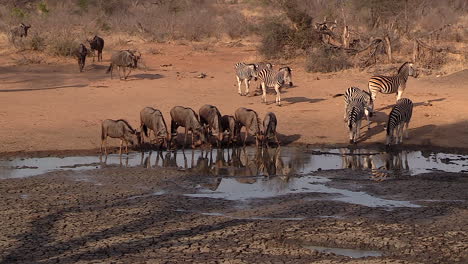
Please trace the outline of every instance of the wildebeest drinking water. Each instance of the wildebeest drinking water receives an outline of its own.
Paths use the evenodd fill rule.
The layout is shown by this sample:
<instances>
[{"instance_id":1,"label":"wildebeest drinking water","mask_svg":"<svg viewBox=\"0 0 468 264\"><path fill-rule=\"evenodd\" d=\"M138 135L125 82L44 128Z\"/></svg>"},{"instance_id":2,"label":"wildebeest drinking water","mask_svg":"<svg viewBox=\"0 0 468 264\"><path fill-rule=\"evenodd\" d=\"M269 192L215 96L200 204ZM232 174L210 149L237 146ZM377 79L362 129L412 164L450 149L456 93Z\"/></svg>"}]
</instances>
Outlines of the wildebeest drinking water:
<instances>
[{"instance_id":1,"label":"wildebeest drinking water","mask_svg":"<svg viewBox=\"0 0 468 264\"><path fill-rule=\"evenodd\" d=\"M199 113L200 121L201 125L205 127L205 131L207 135L213 135L216 137L217 145L219 148L222 138L223 140L223 136L222 134L223 130L221 126L221 115L219 111L215 106L206 104L208 105L204 105L199 109Z\"/></svg>"},{"instance_id":2,"label":"wildebeest drinking water","mask_svg":"<svg viewBox=\"0 0 468 264\"><path fill-rule=\"evenodd\" d=\"M85 45L81 43L75 52L75 56L77 57L79 69L81 73L82 72L84 68L87 54L88 54L88 51Z\"/></svg>"},{"instance_id":3,"label":"wildebeest drinking water","mask_svg":"<svg viewBox=\"0 0 468 264\"><path fill-rule=\"evenodd\" d=\"M249 134L250 133L255 136L256 140L256 142L257 148L263 140L263 135L262 131L260 127L260 123L261 123L258 117L258 115L254 110L241 107L242 108L238 108L235 112L235 118L238 123L238 130L240 133L240 130L244 125L246 129L244 140L243 143L245 145L247 138Z\"/></svg>"},{"instance_id":4,"label":"wildebeest drinking water","mask_svg":"<svg viewBox=\"0 0 468 264\"><path fill-rule=\"evenodd\" d=\"M231 144L236 137L237 133L237 123L234 117L230 115L225 115L221 117L221 126L223 131L222 132L228 135L228 144Z\"/></svg>"},{"instance_id":5,"label":"wildebeest drinking water","mask_svg":"<svg viewBox=\"0 0 468 264\"><path fill-rule=\"evenodd\" d=\"M111 62L109 68L107 69L107 73L111 73L111 80L112 78L113 69L116 65L117 66L119 75L119 78L122 79L120 72L120 68L122 67L123 69L123 73L124 79L127 79L128 75L130 74L131 70L137 68L141 55L138 51L134 50L122 50L113 54L111 58ZM126 72L126 68L130 68L129 72L127 74Z\"/></svg>"},{"instance_id":6,"label":"wildebeest drinking water","mask_svg":"<svg viewBox=\"0 0 468 264\"><path fill-rule=\"evenodd\" d=\"M102 51L104 47L104 40L100 37L96 35L95 34L94 38L90 39L87 40L90 45L90 48L93 55L93 63L94 61L94 56L96 50L98 53L98 62L101 61L102 61Z\"/></svg>"},{"instance_id":7,"label":"wildebeest drinking water","mask_svg":"<svg viewBox=\"0 0 468 264\"><path fill-rule=\"evenodd\" d=\"M100 149L102 154L102 147L104 143L105 153L107 156L107 137L115 138L119 138L121 140L119 154L122 154L122 146L124 141L126 145L126 151L128 154L128 145L129 141L132 146L137 145L140 141L140 133L133 129L127 121L122 119L116 120L107 119L102 122L101 129L102 127L101 134L101 147Z\"/></svg>"},{"instance_id":8,"label":"wildebeest drinking water","mask_svg":"<svg viewBox=\"0 0 468 264\"><path fill-rule=\"evenodd\" d=\"M268 112L265 116L263 123L264 142L268 148L268 142L270 138L274 138L275 139L277 144L279 145L280 143L278 139L276 131L277 123L277 119L275 114L271 112Z\"/></svg>"},{"instance_id":9,"label":"wildebeest drinking water","mask_svg":"<svg viewBox=\"0 0 468 264\"><path fill-rule=\"evenodd\" d=\"M160 110L158 110L151 107L146 107L141 110L140 114L141 128L141 132L143 132L141 139L143 144L144 136L149 137L148 129L153 131L157 141L162 145L167 146L167 144L170 139L165 120Z\"/></svg>"},{"instance_id":10,"label":"wildebeest drinking water","mask_svg":"<svg viewBox=\"0 0 468 264\"><path fill-rule=\"evenodd\" d=\"M187 132L191 130L192 136L192 148L206 141L205 135L202 127L199 121L198 116L193 109L181 106L175 106L170 110L171 120L171 143L173 138L177 135L177 129L180 125L185 128L184 146L186 145L187 137ZM196 134L199 138L197 144L195 144L194 137Z\"/></svg>"}]
</instances>

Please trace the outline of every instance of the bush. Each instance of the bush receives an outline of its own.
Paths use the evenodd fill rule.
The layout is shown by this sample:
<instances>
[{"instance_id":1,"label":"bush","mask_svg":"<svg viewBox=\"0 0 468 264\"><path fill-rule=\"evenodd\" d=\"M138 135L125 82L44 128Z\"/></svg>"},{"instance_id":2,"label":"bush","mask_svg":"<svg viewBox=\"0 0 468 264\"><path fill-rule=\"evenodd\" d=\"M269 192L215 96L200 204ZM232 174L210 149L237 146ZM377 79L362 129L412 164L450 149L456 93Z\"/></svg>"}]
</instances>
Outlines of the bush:
<instances>
[{"instance_id":1,"label":"bush","mask_svg":"<svg viewBox=\"0 0 468 264\"><path fill-rule=\"evenodd\" d=\"M72 36L65 34L62 34L58 35L53 37L55 38L49 40L50 43L49 48L50 53L57 56L74 56L75 51L79 45L79 42Z\"/></svg>"},{"instance_id":2,"label":"bush","mask_svg":"<svg viewBox=\"0 0 468 264\"><path fill-rule=\"evenodd\" d=\"M29 45L30 49L37 51L41 51L44 50L45 46L45 38L41 37L39 34L35 33L31 38L29 42Z\"/></svg>"},{"instance_id":3,"label":"bush","mask_svg":"<svg viewBox=\"0 0 468 264\"><path fill-rule=\"evenodd\" d=\"M353 67L352 63L349 60L347 54L341 51L334 50L323 48L314 49L306 58L306 72L334 72L342 70Z\"/></svg>"},{"instance_id":4,"label":"bush","mask_svg":"<svg viewBox=\"0 0 468 264\"><path fill-rule=\"evenodd\" d=\"M286 46L289 44L290 38L293 34L293 31L286 25L275 21L271 21L265 23L262 28L262 37L261 44L259 48L259 52L267 58L270 59L285 57L286 56L285 51Z\"/></svg>"}]
</instances>

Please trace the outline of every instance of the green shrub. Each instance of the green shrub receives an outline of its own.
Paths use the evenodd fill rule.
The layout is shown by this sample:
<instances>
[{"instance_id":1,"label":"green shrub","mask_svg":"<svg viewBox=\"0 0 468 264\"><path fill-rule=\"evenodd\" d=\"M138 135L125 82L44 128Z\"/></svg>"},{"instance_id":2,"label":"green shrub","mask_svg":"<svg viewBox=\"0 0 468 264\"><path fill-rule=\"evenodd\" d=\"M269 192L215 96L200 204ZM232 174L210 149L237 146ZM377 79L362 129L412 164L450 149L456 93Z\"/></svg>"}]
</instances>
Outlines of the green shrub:
<instances>
[{"instance_id":1,"label":"green shrub","mask_svg":"<svg viewBox=\"0 0 468 264\"><path fill-rule=\"evenodd\" d=\"M22 10L21 8L15 7L11 9L11 15L14 17L20 18L24 18L26 15L26 11Z\"/></svg>"}]
</instances>

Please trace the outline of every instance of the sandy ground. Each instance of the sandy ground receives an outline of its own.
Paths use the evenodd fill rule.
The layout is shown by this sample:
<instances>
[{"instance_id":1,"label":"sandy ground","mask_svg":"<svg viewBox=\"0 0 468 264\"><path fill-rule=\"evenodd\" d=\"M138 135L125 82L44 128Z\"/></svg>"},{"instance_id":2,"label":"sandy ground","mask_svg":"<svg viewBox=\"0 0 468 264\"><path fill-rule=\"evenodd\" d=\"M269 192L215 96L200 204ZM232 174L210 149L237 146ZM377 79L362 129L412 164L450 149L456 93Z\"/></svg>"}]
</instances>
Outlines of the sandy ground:
<instances>
[{"instance_id":1,"label":"sandy ground","mask_svg":"<svg viewBox=\"0 0 468 264\"><path fill-rule=\"evenodd\" d=\"M267 199L258 199L246 202L219 199L188 197L182 194L195 192L198 185L216 188L217 179L212 176L201 176L196 172L184 172L168 169L111 167L83 172L58 171L35 177L0 181L2 196L0 200L0 220L3 226L0 230L0 263L249 263L467 263L468 259L468 221L466 197L467 179L464 174L432 173L396 179L377 183L368 180L368 176L359 171L322 171L313 175L331 179L327 186L365 192L382 198L415 201L424 207L416 208L375 208L333 200L333 196L318 192L286 195ZM380 250L385 256L356 259L304 249L301 245L315 245L333 247ZM284 179L271 177L271 188L281 188ZM248 184L258 180L253 178L237 178L234 180ZM284 218L302 218L298 222Z\"/></svg>"},{"instance_id":2,"label":"sandy ground","mask_svg":"<svg viewBox=\"0 0 468 264\"><path fill-rule=\"evenodd\" d=\"M110 119L127 118L135 127L139 126L139 111L147 105L160 109L166 117L166 123L170 123L169 110L176 105L190 106L197 111L204 104L215 104L223 114L233 114L236 108L243 106L256 110L261 117L268 111L275 111L279 120L278 130L282 135L279 140L290 143L325 144L348 144L347 134L342 120L343 110L343 98L333 98L333 94L342 93L351 85L365 88L371 73L344 73L327 75L306 73L301 62L292 62L294 87L284 89L282 96L283 107L274 106L274 94L268 94L269 105L261 104L259 96L243 97L238 95L233 66L238 61L259 61L253 46L232 47L219 45L207 51L197 51L189 45L150 44L140 48L149 71L135 70L127 81L110 80L110 76L105 74L111 52L105 49L103 63L93 63L89 58L84 73L79 73L75 62L71 60L58 63L20 66L15 66L12 60L16 55L8 51L2 51L0 73L0 138L1 152L97 149L100 143L100 121ZM465 104L468 98L468 70L443 77L432 77L410 78L405 95L416 103L410 130L410 139L405 141L405 145L417 145L468 148L468 109ZM365 131L359 144L383 143L384 139L384 126L395 96L378 94L376 105L377 113L369 131ZM203 79L194 78L202 72L208 75Z\"/></svg>"}]
</instances>

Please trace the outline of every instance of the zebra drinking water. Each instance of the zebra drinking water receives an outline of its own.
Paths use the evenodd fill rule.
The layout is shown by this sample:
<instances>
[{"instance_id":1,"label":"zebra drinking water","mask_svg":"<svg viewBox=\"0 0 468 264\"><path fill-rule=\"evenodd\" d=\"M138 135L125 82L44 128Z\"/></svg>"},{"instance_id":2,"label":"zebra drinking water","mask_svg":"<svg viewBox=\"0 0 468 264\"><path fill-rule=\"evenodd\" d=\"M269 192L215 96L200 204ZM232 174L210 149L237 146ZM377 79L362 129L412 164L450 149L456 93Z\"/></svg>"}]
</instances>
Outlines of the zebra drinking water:
<instances>
[{"instance_id":1,"label":"zebra drinking water","mask_svg":"<svg viewBox=\"0 0 468 264\"><path fill-rule=\"evenodd\" d=\"M266 97L266 89L269 87L274 87L276 94L276 104L281 107L281 101L280 90L287 82L291 88L293 86L292 79L292 71L290 67L284 67L279 69L279 71L275 73L271 68L265 68L258 72L257 77L260 80L262 88L262 100L265 104L267 102Z\"/></svg>"},{"instance_id":2,"label":"zebra drinking water","mask_svg":"<svg viewBox=\"0 0 468 264\"><path fill-rule=\"evenodd\" d=\"M408 76L412 76L416 78L418 75L417 71L414 68L413 63L405 62L399 69L397 74L393 76L385 76L379 75L371 77L368 83L368 89L372 96L372 100L376 101L375 100L377 92L385 94L390 94L397 93L397 100L400 99L406 87Z\"/></svg>"},{"instance_id":3,"label":"zebra drinking water","mask_svg":"<svg viewBox=\"0 0 468 264\"><path fill-rule=\"evenodd\" d=\"M364 103L358 100L351 100L348 104L346 110L346 118L348 126L349 132L349 137L350 143L356 143L356 142L359 137L360 131L361 121L364 115L365 109Z\"/></svg>"},{"instance_id":4,"label":"zebra drinking water","mask_svg":"<svg viewBox=\"0 0 468 264\"><path fill-rule=\"evenodd\" d=\"M252 79L256 80L257 76L257 68L256 64L247 64L242 62L236 64L235 67L236 76L238 84L238 92L240 96L248 95L249 93L250 80ZM244 81L246 88L245 94L242 93L241 89L241 85L242 81Z\"/></svg>"},{"instance_id":5,"label":"zebra drinking water","mask_svg":"<svg viewBox=\"0 0 468 264\"><path fill-rule=\"evenodd\" d=\"M345 94L338 94L333 97L336 97L344 95L345 106L344 113L344 121L347 122L347 112L348 104L352 101L354 100L359 101L364 105L364 111L366 118L368 122L368 130L370 127L370 117L372 117L374 105L372 99L371 94L356 87L351 87L346 90Z\"/></svg>"},{"instance_id":6,"label":"zebra drinking water","mask_svg":"<svg viewBox=\"0 0 468 264\"><path fill-rule=\"evenodd\" d=\"M412 116L413 104L411 100L407 98L402 98L396 101L396 105L392 109L390 113L386 130L387 134L386 140L386 144L389 145L395 141L395 144L402 143L403 138L403 134L405 131L405 138L408 138L408 127Z\"/></svg>"}]
</instances>

